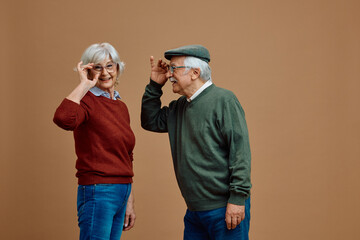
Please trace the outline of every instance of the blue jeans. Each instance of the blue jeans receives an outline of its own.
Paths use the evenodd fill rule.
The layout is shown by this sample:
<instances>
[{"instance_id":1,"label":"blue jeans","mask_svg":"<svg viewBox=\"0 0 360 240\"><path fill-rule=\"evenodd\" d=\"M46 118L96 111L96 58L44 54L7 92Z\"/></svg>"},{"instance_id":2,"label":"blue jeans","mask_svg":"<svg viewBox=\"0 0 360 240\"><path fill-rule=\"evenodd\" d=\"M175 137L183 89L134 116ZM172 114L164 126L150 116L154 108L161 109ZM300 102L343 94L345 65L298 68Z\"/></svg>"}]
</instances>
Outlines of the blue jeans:
<instances>
[{"instance_id":1,"label":"blue jeans","mask_svg":"<svg viewBox=\"0 0 360 240\"><path fill-rule=\"evenodd\" d=\"M234 229L228 231L225 220L226 207L224 207L208 211L191 211L187 210L184 220L185 227L184 232L184 240L248 240L250 236L248 236L250 224L250 197L245 202L245 219Z\"/></svg>"},{"instance_id":2,"label":"blue jeans","mask_svg":"<svg viewBox=\"0 0 360 240\"><path fill-rule=\"evenodd\" d=\"M131 191L131 184L96 184L92 185L79 185L78 188L77 202L78 220L78 224L80 228L80 240L119 240L122 233L126 209L127 201Z\"/></svg>"}]
</instances>

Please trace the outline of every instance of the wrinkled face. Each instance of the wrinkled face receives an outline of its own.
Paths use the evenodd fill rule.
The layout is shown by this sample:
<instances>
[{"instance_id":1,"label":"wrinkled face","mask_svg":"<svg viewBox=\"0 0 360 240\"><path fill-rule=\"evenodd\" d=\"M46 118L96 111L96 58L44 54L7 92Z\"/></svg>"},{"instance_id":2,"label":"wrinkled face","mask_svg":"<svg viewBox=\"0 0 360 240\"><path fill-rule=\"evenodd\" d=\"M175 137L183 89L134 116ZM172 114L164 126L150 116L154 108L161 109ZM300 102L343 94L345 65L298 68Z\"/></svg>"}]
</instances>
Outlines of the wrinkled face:
<instances>
[{"instance_id":1,"label":"wrinkled face","mask_svg":"<svg viewBox=\"0 0 360 240\"><path fill-rule=\"evenodd\" d=\"M113 62L111 58L107 58L102 61L98 63L94 64L93 69L90 70L89 75L90 79L94 79L92 78L98 73L100 73L96 86L104 91L114 89L114 86L116 82L118 71L117 64Z\"/></svg>"},{"instance_id":2,"label":"wrinkled face","mask_svg":"<svg viewBox=\"0 0 360 240\"><path fill-rule=\"evenodd\" d=\"M192 83L190 74L189 70L185 75L184 73L189 69L183 68L176 68L172 74L169 69L167 76L172 83L173 91L175 93L177 93L181 95L185 95L185 94ZM184 66L184 64L185 56L175 56L177 57L172 57L170 62L170 66L178 67L179 66Z\"/></svg>"}]
</instances>

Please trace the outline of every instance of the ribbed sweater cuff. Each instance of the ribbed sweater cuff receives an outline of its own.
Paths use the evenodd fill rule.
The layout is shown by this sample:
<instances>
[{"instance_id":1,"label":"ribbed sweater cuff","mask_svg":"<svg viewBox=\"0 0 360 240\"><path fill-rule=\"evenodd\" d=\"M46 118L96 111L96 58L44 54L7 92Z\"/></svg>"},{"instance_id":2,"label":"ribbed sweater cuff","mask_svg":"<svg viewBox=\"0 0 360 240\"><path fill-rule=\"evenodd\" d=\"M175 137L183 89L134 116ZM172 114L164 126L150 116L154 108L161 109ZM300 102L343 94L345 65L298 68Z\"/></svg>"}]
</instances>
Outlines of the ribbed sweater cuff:
<instances>
[{"instance_id":1,"label":"ribbed sweater cuff","mask_svg":"<svg viewBox=\"0 0 360 240\"><path fill-rule=\"evenodd\" d=\"M248 197L243 195L243 194L238 193L234 192L230 192L230 196L228 202L229 203L237 205L245 205L245 201Z\"/></svg>"},{"instance_id":2,"label":"ribbed sweater cuff","mask_svg":"<svg viewBox=\"0 0 360 240\"><path fill-rule=\"evenodd\" d=\"M164 86L156 82L150 78L150 85L156 88L160 89Z\"/></svg>"}]
</instances>

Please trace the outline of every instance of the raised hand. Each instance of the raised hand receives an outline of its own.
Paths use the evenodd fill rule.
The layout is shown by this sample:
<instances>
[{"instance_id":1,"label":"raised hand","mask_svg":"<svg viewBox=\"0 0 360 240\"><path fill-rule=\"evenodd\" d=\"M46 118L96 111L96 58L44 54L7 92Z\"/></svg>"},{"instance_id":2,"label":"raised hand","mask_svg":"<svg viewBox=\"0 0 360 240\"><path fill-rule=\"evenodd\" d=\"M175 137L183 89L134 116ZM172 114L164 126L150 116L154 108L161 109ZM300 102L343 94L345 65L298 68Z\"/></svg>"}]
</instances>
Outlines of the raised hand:
<instances>
[{"instance_id":1,"label":"raised hand","mask_svg":"<svg viewBox=\"0 0 360 240\"><path fill-rule=\"evenodd\" d=\"M150 76L152 80L162 85L164 85L168 79L167 72L168 74L168 64L162 61L162 59L159 59L157 63L154 61L154 57L152 55L150 58L151 72L151 76Z\"/></svg>"},{"instance_id":2,"label":"raised hand","mask_svg":"<svg viewBox=\"0 0 360 240\"><path fill-rule=\"evenodd\" d=\"M94 64L93 63L89 63L85 65L80 65L84 62L80 61L77 65L77 70L79 74L80 81L81 83L86 85L90 88L94 87L96 84L100 75L100 73L96 73L93 77L93 79L89 79L89 70L92 69Z\"/></svg>"},{"instance_id":3,"label":"raised hand","mask_svg":"<svg viewBox=\"0 0 360 240\"><path fill-rule=\"evenodd\" d=\"M96 73L93 77L93 79L88 79L89 75L88 73L91 68L92 70L92 68L94 64L90 63L85 65L81 65L83 61L80 61L77 65L77 70L79 74L80 82L80 83L66 98L76 103L80 104L81 100L90 89L95 86L98 80L100 73Z\"/></svg>"}]
</instances>

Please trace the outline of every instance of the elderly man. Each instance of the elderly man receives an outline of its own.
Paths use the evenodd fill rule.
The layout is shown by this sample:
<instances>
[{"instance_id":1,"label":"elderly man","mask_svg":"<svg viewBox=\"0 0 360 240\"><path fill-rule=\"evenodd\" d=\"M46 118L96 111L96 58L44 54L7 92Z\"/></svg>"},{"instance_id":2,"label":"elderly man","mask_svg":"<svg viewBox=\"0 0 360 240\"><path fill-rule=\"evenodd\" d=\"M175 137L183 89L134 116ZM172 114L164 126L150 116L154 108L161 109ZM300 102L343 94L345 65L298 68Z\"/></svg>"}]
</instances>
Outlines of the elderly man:
<instances>
[{"instance_id":1,"label":"elderly man","mask_svg":"<svg viewBox=\"0 0 360 240\"><path fill-rule=\"evenodd\" d=\"M231 91L220 88L214 85L211 78L210 55L207 49L200 45L189 45L165 51L165 58L171 61L169 65L160 59L156 63L153 57L150 57L151 69L151 79L145 90L142 101L141 122L144 129L156 132L168 132L171 148L173 163L177 181L188 208L184 220L184 240L215 239L219 240L232 239L248 239L250 216L250 175L251 157L249 143L248 132L243 110L237 98ZM162 88L169 79L172 84L173 92L183 95L168 106L161 107Z\"/></svg>"}]
</instances>

